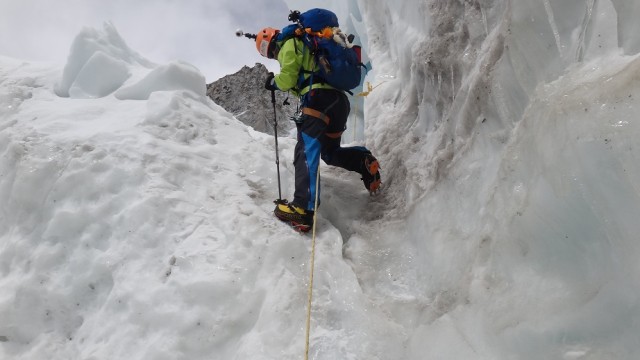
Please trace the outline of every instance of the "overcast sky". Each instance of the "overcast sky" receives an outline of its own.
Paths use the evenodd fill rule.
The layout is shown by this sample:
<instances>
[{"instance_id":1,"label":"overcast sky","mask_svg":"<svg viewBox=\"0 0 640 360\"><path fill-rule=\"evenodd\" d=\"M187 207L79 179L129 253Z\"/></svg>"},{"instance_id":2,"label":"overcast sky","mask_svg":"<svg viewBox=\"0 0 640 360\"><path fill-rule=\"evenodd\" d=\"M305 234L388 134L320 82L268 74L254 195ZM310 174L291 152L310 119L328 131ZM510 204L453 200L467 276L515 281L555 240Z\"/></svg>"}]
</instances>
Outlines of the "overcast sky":
<instances>
[{"instance_id":1,"label":"overcast sky","mask_svg":"<svg viewBox=\"0 0 640 360\"><path fill-rule=\"evenodd\" d=\"M289 23L287 19L289 11L283 0L0 0L0 54L24 60L65 64L71 44L77 34L86 26L102 29L103 21L111 21L130 47L151 61L161 64L174 60L186 61L198 67L205 76L208 83L228 74L236 72L244 65L252 66L257 62L261 62L275 72L279 68L276 61L263 58L257 53L253 40L235 37L235 30L241 27L245 32L256 33L265 26L282 27Z\"/></svg>"}]
</instances>

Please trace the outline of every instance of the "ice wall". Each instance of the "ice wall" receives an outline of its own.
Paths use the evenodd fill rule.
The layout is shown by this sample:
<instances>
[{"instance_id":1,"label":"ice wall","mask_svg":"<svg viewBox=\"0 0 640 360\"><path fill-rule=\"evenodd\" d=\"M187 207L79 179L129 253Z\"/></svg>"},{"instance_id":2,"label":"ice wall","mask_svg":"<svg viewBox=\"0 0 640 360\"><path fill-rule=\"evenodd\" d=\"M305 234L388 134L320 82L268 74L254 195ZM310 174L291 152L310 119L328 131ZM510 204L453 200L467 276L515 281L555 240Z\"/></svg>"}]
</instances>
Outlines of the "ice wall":
<instances>
[{"instance_id":1,"label":"ice wall","mask_svg":"<svg viewBox=\"0 0 640 360\"><path fill-rule=\"evenodd\" d=\"M640 66L637 25L638 3L633 1L417 1L373 1L359 1L368 36L368 49L373 65L372 82L385 83L368 96L365 106L367 143L381 159L387 187L384 216L400 221L372 239L351 239L344 250L358 274L372 269L364 265L381 261L377 275L367 274L362 288L408 330L406 359L438 358L597 359L637 359L640 302L637 234L640 230L640 180L637 109L640 104Z\"/></svg>"}]
</instances>

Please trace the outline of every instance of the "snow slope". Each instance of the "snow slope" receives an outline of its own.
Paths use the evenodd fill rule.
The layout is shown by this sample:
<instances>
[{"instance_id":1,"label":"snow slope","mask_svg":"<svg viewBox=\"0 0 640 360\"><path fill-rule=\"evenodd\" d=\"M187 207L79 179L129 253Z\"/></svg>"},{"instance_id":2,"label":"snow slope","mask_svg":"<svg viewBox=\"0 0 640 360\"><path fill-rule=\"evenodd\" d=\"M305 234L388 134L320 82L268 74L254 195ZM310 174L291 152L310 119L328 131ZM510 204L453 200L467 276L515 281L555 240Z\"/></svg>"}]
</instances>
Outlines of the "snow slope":
<instances>
[{"instance_id":1,"label":"snow slope","mask_svg":"<svg viewBox=\"0 0 640 360\"><path fill-rule=\"evenodd\" d=\"M640 103L637 4L623 0L581 1L394 1L342 1L333 8L364 38L373 69L366 78L377 86L365 100L366 144L381 159L385 193L370 198L356 175L322 165L322 204L319 215L311 331L311 359L637 359L640 352L638 237L640 219L637 110ZM0 57L0 311L0 359L298 359L303 357L310 246L310 237L298 235L272 217L273 200L278 197L273 138L246 127L204 96L204 78L193 66L180 62L156 65L129 48L108 23L103 30L87 29L76 38L65 69ZM294 139L279 138L283 197L292 195Z\"/></svg>"},{"instance_id":2,"label":"snow slope","mask_svg":"<svg viewBox=\"0 0 640 360\"><path fill-rule=\"evenodd\" d=\"M128 48L109 23L103 30L87 29L77 36L65 70L1 57L2 131L0 137L0 196L2 200L0 268L0 358L41 359L166 359L297 358L303 351L306 296L310 241L274 219L272 212L277 191L273 138L246 127L205 96L204 79L196 69L185 63L153 65ZM349 353L351 341L366 344L366 334L359 328L364 323L376 333L388 333L374 314L379 312L366 301L348 264L342 258L342 236L320 214L318 235L316 307L328 312L314 319L314 352L337 358ZM292 192L292 157L295 140L282 137L280 144L284 191ZM348 183L357 210L365 208L368 196L356 175ZM327 173L327 191L341 183L345 173ZM325 200L327 212L333 207L330 194Z\"/></svg>"}]
</instances>

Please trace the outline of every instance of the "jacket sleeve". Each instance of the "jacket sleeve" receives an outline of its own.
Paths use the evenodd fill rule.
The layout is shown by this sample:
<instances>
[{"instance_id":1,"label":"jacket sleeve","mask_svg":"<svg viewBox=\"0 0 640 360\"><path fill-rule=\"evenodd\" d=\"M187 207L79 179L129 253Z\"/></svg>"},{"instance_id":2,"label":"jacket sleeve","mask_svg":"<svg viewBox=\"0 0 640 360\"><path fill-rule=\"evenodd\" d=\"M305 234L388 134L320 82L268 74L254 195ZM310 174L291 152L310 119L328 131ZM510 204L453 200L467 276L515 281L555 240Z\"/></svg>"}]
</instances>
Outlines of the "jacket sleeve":
<instances>
[{"instance_id":1,"label":"jacket sleeve","mask_svg":"<svg viewBox=\"0 0 640 360\"><path fill-rule=\"evenodd\" d=\"M278 56L278 61L280 64L281 72L274 77L276 86L282 91L287 91L295 88L297 84L299 74L301 70L303 58L303 52L302 54L303 44L296 44L296 38L291 38L283 43ZM296 51L297 47L300 51Z\"/></svg>"}]
</instances>

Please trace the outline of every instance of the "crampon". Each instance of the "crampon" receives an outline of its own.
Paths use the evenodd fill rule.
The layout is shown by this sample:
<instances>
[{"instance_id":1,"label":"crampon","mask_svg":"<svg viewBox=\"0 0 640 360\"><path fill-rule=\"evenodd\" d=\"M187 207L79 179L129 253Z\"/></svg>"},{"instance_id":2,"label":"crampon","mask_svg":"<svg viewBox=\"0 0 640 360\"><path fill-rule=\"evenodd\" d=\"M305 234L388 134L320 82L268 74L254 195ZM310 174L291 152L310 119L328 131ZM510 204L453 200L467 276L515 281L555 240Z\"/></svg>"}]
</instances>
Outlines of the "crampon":
<instances>
[{"instance_id":1,"label":"crampon","mask_svg":"<svg viewBox=\"0 0 640 360\"><path fill-rule=\"evenodd\" d=\"M382 184L379 169L381 168L377 159L370 154L368 154L365 159L364 162L365 171L363 171L362 176L362 180L365 186L371 195L377 194L382 188Z\"/></svg>"}]
</instances>

